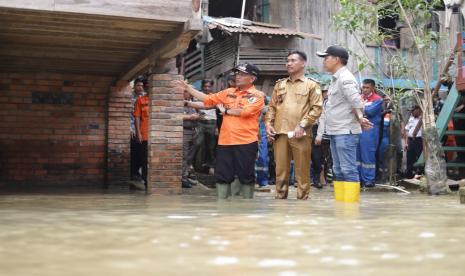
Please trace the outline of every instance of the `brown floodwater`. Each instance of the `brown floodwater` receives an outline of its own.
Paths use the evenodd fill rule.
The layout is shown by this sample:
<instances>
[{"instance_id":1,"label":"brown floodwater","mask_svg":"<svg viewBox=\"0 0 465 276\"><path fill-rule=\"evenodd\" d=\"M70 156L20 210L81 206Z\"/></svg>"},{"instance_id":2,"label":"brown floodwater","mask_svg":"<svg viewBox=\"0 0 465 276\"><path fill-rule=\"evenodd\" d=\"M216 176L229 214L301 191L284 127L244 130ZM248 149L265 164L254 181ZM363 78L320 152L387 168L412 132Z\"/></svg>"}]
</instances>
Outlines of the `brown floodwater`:
<instances>
[{"instance_id":1,"label":"brown floodwater","mask_svg":"<svg viewBox=\"0 0 465 276\"><path fill-rule=\"evenodd\" d=\"M456 195L436 197L419 194L404 195L399 193L376 192L362 193L362 204L336 204L328 188L322 191L313 191L309 201L275 200L272 193L261 193L252 201L238 199L220 202L211 196L158 196L138 194L85 193L63 194L18 194L0 195L0 275L87 275L280 275L284 276L299 275L465 275L465 205L460 205Z\"/></svg>"}]
</instances>

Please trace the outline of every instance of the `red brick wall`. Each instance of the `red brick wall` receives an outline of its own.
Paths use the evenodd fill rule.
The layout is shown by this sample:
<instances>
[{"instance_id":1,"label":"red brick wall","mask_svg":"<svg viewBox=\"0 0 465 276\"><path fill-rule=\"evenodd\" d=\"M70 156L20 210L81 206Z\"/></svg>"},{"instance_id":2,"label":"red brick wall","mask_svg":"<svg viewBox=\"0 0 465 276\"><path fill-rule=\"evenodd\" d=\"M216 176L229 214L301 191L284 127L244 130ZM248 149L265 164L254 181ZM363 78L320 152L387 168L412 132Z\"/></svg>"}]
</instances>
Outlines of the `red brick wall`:
<instances>
[{"instance_id":1,"label":"red brick wall","mask_svg":"<svg viewBox=\"0 0 465 276\"><path fill-rule=\"evenodd\" d=\"M64 184L87 185L102 185L105 179L106 155L106 134L107 98L112 78L107 77L76 75L68 75L47 73L27 74L0 73L0 184L14 184L25 183L33 185L45 184L50 185Z\"/></svg>"},{"instance_id":2,"label":"red brick wall","mask_svg":"<svg viewBox=\"0 0 465 276\"><path fill-rule=\"evenodd\" d=\"M107 172L109 185L119 185L117 184L127 185L126 181L130 179L130 112L132 109L132 88L130 87L128 82L121 82L111 88L108 106L108 170Z\"/></svg>"},{"instance_id":3,"label":"red brick wall","mask_svg":"<svg viewBox=\"0 0 465 276\"><path fill-rule=\"evenodd\" d=\"M177 79L183 80L183 76L170 74L155 74L150 76L149 80L151 107L151 111L149 145L149 166L148 175L150 192L157 194L180 194L182 191L181 185L182 165L182 134L183 98L182 91L175 89L171 86L171 81Z\"/></svg>"}]
</instances>

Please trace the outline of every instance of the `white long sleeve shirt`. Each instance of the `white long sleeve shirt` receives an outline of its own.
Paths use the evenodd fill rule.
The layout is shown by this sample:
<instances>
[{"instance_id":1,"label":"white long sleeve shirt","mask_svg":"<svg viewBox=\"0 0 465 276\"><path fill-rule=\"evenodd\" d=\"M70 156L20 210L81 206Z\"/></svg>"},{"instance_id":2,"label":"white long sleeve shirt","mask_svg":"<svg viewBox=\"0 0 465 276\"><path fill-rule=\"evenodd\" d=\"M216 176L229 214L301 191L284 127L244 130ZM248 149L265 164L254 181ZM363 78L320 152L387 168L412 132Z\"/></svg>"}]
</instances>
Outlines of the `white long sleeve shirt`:
<instances>
[{"instance_id":1,"label":"white long sleeve shirt","mask_svg":"<svg viewBox=\"0 0 465 276\"><path fill-rule=\"evenodd\" d=\"M326 131L328 135L359 134L362 132L361 126L352 110L355 109L363 109L364 105L361 99L360 90L355 78L351 72L345 67L341 67L332 77L332 81L328 90L328 100L325 111L325 121Z\"/></svg>"},{"instance_id":2,"label":"white long sleeve shirt","mask_svg":"<svg viewBox=\"0 0 465 276\"><path fill-rule=\"evenodd\" d=\"M405 127L405 129L409 138L413 138L413 134L415 129L417 125L420 120L420 117L416 118L412 116L411 115ZM421 128L420 128L416 136L417 137L422 137L422 132Z\"/></svg>"}]
</instances>

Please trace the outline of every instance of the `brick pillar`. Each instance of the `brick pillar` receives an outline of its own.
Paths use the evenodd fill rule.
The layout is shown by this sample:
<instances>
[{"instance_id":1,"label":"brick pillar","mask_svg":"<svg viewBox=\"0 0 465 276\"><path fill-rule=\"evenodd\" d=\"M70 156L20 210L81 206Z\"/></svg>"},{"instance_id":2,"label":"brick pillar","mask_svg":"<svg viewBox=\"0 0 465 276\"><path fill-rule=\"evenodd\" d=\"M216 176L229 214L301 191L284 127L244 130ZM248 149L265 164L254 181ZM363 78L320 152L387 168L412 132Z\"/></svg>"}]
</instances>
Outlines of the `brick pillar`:
<instances>
[{"instance_id":1,"label":"brick pillar","mask_svg":"<svg viewBox=\"0 0 465 276\"><path fill-rule=\"evenodd\" d=\"M130 178L130 113L132 109L132 105L131 101L132 95L132 89L129 84L129 82L121 81L111 88L108 103L108 122L107 155L107 184L113 185L126 183Z\"/></svg>"},{"instance_id":2,"label":"brick pillar","mask_svg":"<svg viewBox=\"0 0 465 276\"><path fill-rule=\"evenodd\" d=\"M183 130L182 126L183 106L183 92L171 86L171 81L176 80L182 80L184 76L170 73L164 74L154 74L149 77L149 81L150 101L151 105L150 109L151 117L149 127L150 131L148 148L149 152L148 157L149 166L148 173L149 191L156 194L180 194L182 191L181 179L182 171L182 142Z\"/></svg>"}]
</instances>

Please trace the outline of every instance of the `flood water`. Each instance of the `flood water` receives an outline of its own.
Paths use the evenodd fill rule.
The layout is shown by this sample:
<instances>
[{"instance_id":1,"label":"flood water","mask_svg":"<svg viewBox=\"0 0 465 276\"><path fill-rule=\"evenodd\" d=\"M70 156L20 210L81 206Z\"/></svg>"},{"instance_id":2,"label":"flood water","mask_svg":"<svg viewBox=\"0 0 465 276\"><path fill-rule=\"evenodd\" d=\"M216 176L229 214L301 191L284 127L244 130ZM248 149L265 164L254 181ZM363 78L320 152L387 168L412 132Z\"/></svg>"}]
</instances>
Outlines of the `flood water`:
<instances>
[{"instance_id":1,"label":"flood water","mask_svg":"<svg viewBox=\"0 0 465 276\"><path fill-rule=\"evenodd\" d=\"M362 193L362 204L336 204L327 188L322 191L312 190L310 201L274 200L272 193L261 193L252 201L237 200L221 202L210 196L146 196L142 194L50 194L0 195L0 275L6 275L190 275L416 275L465 275L465 205L460 205L457 196L430 197L423 194L403 195L396 193Z\"/></svg>"}]
</instances>

